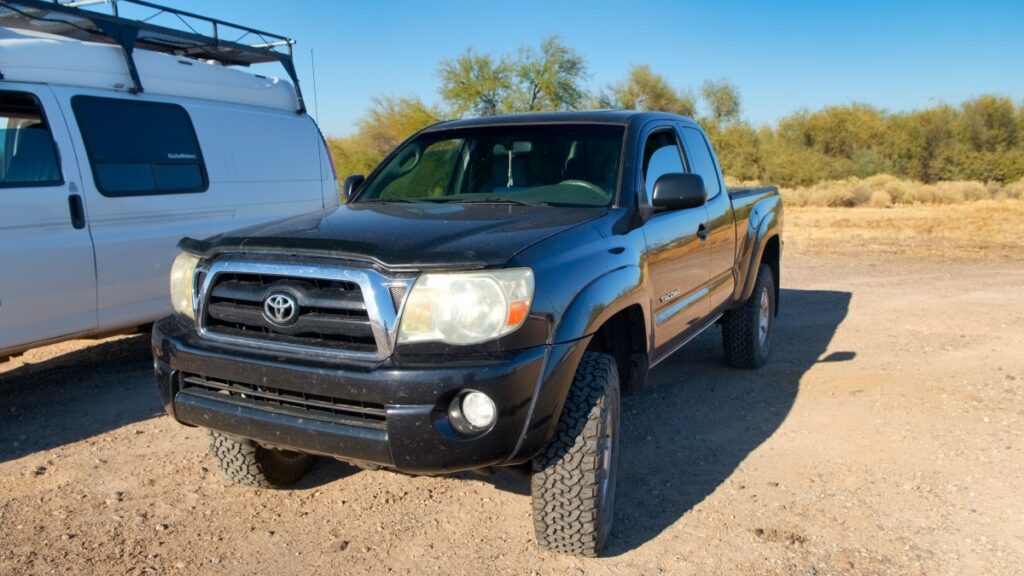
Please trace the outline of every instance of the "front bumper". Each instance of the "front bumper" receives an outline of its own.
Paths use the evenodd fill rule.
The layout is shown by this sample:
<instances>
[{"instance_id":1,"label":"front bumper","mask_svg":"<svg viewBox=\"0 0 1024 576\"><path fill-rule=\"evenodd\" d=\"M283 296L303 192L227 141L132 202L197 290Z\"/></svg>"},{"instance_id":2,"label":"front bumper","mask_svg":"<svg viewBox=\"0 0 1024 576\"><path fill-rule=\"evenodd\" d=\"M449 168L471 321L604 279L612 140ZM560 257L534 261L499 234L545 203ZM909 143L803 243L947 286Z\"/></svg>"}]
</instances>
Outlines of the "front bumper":
<instances>
[{"instance_id":1,"label":"front bumper","mask_svg":"<svg viewBox=\"0 0 1024 576\"><path fill-rule=\"evenodd\" d=\"M167 412L181 423L209 428L276 446L353 461L376 464L418 474L444 473L529 460L553 430L573 373L585 345L580 342L536 347L501 355L466 357L393 357L373 369L274 356L255 350L229 348L200 339L191 325L174 316L158 321L153 330L154 363L159 393ZM494 400L499 412L494 427L482 434L468 438L455 431L448 422L444 410L456 395L467 389L484 392ZM360 406L381 415L368 422L333 417L329 409L334 401ZM247 387L270 401L255 402L250 394L219 394L189 384L207 379L225 386ZM298 400L295 404L274 404L275 394ZM298 408L294 405L305 401L314 404L314 409Z\"/></svg>"}]
</instances>

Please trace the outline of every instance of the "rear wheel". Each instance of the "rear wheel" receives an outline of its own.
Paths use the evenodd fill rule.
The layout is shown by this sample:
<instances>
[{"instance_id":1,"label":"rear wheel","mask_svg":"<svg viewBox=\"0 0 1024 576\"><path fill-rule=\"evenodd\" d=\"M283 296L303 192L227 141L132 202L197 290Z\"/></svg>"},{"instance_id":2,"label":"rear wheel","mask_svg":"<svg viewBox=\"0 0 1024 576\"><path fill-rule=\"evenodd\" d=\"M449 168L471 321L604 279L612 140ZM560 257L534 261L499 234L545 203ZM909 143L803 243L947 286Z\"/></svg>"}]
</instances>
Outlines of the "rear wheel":
<instances>
[{"instance_id":1,"label":"rear wheel","mask_svg":"<svg viewBox=\"0 0 1024 576\"><path fill-rule=\"evenodd\" d=\"M538 544L544 549L558 553L583 556L597 556L604 544L612 526L617 465L620 412L619 378L614 359L605 353L585 352L582 358L558 423L555 435L534 462L534 473L531 480L534 523Z\"/></svg>"},{"instance_id":2,"label":"rear wheel","mask_svg":"<svg viewBox=\"0 0 1024 576\"><path fill-rule=\"evenodd\" d=\"M758 269L758 273L752 294L742 306L725 314L722 319L722 330L725 359L728 365L739 368L758 368L767 361L771 348L776 306L776 292L773 271L767 264L761 264Z\"/></svg>"},{"instance_id":3,"label":"rear wheel","mask_svg":"<svg viewBox=\"0 0 1024 576\"><path fill-rule=\"evenodd\" d=\"M311 466L313 458L305 453L263 447L252 440L235 437L211 430L209 447L221 470L232 480L238 484L257 487L272 488L287 486L299 480Z\"/></svg>"}]
</instances>

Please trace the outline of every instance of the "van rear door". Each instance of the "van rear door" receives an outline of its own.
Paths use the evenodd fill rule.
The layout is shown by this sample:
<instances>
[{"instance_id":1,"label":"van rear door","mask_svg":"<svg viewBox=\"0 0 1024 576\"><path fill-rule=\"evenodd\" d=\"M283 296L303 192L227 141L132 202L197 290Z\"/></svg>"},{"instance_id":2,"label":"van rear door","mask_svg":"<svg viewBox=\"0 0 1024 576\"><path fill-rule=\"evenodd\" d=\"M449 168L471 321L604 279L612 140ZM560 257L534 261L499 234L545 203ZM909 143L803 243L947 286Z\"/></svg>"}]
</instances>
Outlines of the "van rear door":
<instances>
[{"instance_id":1,"label":"van rear door","mask_svg":"<svg viewBox=\"0 0 1024 576\"><path fill-rule=\"evenodd\" d=\"M93 246L87 224L85 207L79 188L81 182L74 152L65 121L50 89L41 85L6 84L0 87L0 352L26 348L32 344L93 330L97 327L95 266Z\"/></svg>"}]
</instances>

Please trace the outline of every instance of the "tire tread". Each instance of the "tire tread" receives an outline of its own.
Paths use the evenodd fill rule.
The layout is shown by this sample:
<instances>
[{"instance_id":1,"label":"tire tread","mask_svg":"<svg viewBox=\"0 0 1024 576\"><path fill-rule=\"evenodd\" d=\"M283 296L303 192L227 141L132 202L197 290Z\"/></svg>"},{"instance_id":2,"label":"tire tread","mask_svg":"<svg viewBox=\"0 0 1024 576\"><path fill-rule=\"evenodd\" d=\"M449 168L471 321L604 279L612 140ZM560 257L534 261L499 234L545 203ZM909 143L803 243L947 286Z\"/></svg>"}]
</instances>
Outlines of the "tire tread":
<instances>
[{"instance_id":1,"label":"tire tread","mask_svg":"<svg viewBox=\"0 0 1024 576\"><path fill-rule=\"evenodd\" d=\"M235 437L211 430L209 434L209 443L210 453L214 457L223 473L234 482L242 485L266 488L275 488L289 485L300 479L309 468L313 457L303 454L288 461L283 461L270 453L270 449L262 447L254 441Z\"/></svg>"},{"instance_id":2,"label":"tire tread","mask_svg":"<svg viewBox=\"0 0 1024 576\"><path fill-rule=\"evenodd\" d=\"M724 314L721 323L725 361L727 365L736 368L757 368L765 364L766 358L759 348L758 340L759 296L767 283L774 281L771 268L767 264L761 263L758 268L757 276L751 296L739 307Z\"/></svg>"},{"instance_id":3,"label":"tire tread","mask_svg":"<svg viewBox=\"0 0 1024 576\"><path fill-rule=\"evenodd\" d=\"M543 549L562 554L593 557L598 554L610 526L600 527L600 511L598 507L600 455L599 451L602 408L605 402L618 401L618 372L612 356L595 352L585 352L582 358L558 423L556 433L544 450L534 461L534 473L531 480L534 523L538 543Z\"/></svg>"}]
</instances>

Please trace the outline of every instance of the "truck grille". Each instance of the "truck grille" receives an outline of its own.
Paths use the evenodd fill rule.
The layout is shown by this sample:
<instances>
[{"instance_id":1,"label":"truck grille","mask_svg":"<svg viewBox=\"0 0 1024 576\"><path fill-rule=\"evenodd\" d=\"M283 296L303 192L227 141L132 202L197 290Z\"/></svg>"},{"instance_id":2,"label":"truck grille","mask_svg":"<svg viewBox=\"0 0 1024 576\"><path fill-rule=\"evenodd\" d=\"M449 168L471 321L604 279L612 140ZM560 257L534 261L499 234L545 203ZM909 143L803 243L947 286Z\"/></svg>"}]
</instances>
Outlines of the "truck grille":
<instances>
[{"instance_id":1,"label":"truck grille","mask_svg":"<svg viewBox=\"0 0 1024 576\"><path fill-rule=\"evenodd\" d=\"M181 392L258 408L273 410L335 423L378 429L386 429L385 407L381 404L349 400L288 390L267 386L248 384L183 373L180 377L180 388Z\"/></svg>"},{"instance_id":2,"label":"truck grille","mask_svg":"<svg viewBox=\"0 0 1024 576\"><path fill-rule=\"evenodd\" d=\"M250 273L223 273L214 278L207 292L204 325L206 332L229 337L255 338L279 343L357 352L376 352L378 347L362 292L358 284L347 281L289 277ZM288 295L297 308L284 324L272 322L264 311L267 298L276 294Z\"/></svg>"}]
</instances>

